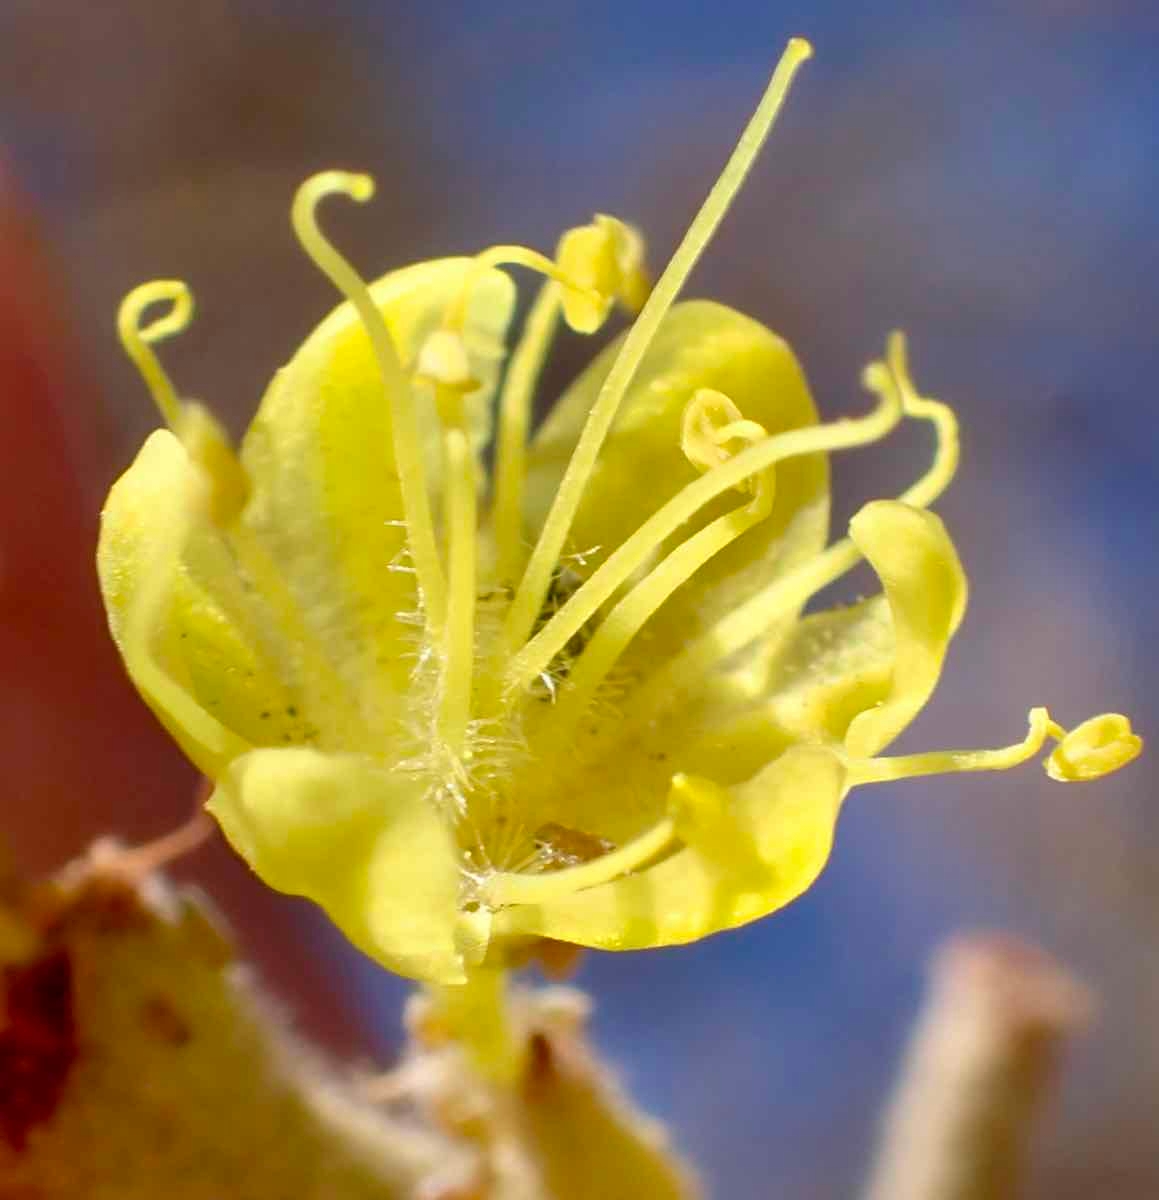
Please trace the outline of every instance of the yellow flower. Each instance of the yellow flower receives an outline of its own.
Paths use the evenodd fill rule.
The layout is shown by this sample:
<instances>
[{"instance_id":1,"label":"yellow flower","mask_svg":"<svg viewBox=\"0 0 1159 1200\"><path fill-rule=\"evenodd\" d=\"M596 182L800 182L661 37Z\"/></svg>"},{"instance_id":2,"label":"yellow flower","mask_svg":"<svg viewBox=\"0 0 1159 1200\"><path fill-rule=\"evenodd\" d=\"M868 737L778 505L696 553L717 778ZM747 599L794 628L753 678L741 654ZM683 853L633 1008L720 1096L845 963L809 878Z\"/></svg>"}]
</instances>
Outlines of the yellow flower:
<instances>
[{"instance_id":1,"label":"yellow flower","mask_svg":"<svg viewBox=\"0 0 1159 1200\"><path fill-rule=\"evenodd\" d=\"M809 47L795 40L704 207L650 293L638 233L608 216L563 236L554 260L516 246L414 265L366 285L317 228L315 207L333 193L369 200L369 179L330 171L300 188L292 218L303 247L345 297L276 375L237 454L204 408L179 401L151 347L188 323L192 299L182 283L149 283L126 298L119 328L167 420L108 496L98 561L113 633L137 688L215 788L210 807L234 846L272 887L313 898L361 949L397 972L437 983L460 983L475 967L507 963L539 936L614 950L685 942L762 917L800 894L824 867L843 797L856 785L919 774L1009 768L1060 739L1047 767L1055 779L1090 779L1126 763L1141 747L1123 717L1095 717L1069 735L1036 708L1025 741L1001 750L881 757L929 698L966 604L966 579L942 522L927 510L956 470L956 423L950 408L915 392L899 334L864 375L874 403L865 415L821 423L791 350L758 322L712 301L673 302L746 174ZM931 467L898 498L866 504L843 539L827 545L828 455L878 441L906 418L928 423L937 439ZM529 438L533 388L559 321L590 333L616 304L640 311L625 335L599 355ZM865 558L878 575L882 592L852 606L801 616L810 597ZM504 370L506 334L515 304L512 264L547 276ZM493 473L486 471L493 407L498 413ZM161 301L171 309L148 326L144 310Z\"/></svg>"}]
</instances>

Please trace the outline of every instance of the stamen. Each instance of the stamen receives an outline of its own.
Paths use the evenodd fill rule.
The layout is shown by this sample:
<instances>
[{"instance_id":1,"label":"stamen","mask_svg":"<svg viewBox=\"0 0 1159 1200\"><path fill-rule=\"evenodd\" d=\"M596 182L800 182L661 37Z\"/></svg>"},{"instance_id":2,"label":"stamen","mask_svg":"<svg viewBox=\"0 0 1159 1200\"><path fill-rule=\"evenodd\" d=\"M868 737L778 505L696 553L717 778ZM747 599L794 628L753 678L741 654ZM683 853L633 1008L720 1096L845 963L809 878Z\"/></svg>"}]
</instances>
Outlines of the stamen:
<instances>
[{"instance_id":1,"label":"stamen","mask_svg":"<svg viewBox=\"0 0 1159 1200\"><path fill-rule=\"evenodd\" d=\"M250 494L250 481L220 423L202 405L182 401L151 345L183 332L191 321L194 309L192 293L184 282L176 280L157 280L136 287L121 302L117 318L118 334L123 347L138 370L168 428L176 435L199 470L208 490L206 502L211 520L222 529L232 524L240 514ZM171 311L146 326L141 323L145 310L156 303L170 302Z\"/></svg>"},{"instance_id":2,"label":"stamen","mask_svg":"<svg viewBox=\"0 0 1159 1200\"><path fill-rule=\"evenodd\" d=\"M852 760L849 764L851 782L856 785L938 774L1009 769L1025 762L1040 751L1049 737L1061 743L1045 765L1048 775L1064 783L1098 778L1124 766L1141 752L1143 742L1131 730L1128 719L1118 714L1104 714L1089 719L1069 732L1052 720L1046 708L1037 706L1029 712L1029 732L1022 742L999 749L966 751L939 751L913 755Z\"/></svg>"},{"instance_id":3,"label":"stamen","mask_svg":"<svg viewBox=\"0 0 1159 1200\"><path fill-rule=\"evenodd\" d=\"M309 178L298 189L292 207L292 225L305 252L354 307L369 338L390 407L395 465L401 488L409 548L429 629L433 634L440 627L445 615L446 589L435 538L417 412L412 392L389 330L363 279L320 231L316 217L317 206L325 197L340 194L364 204L374 195L374 181L366 175L329 170Z\"/></svg>"},{"instance_id":4,"label":"stamen","mask_svg":"<svg viewBox=\"0 0 1159 1200\"><path fill-rule=\"evenodd\" d=\"M1051 719L1046 708L1037 706L1029 713L1029 731L1023 741L1000 749L965 751L937 751L913 755L851 760L849 764L850 781L855 785L896 780L917 776L989 770L1006 770L1017 766L1039 753L1049 736L1059 740L1066 738L1066 731Z\"/></svg>"},{"instance_id":5,"label":"stamen","mask_svg":"<svg viewBox=\"0 0 1159 1200\"><path fill-rule=\"evenodd\" d=\"M182 723L205 747L242 746L157 665L149 645L150 630L162 619L168 581L179 572L184 549L199 513L206 513L267 602L275 622L286 634L286 641L306 662L310 678L330 680L333 692L353 719L358 718L334 668L306 626L290 591L251 529L238 519L250 495L250 480L220 423L200 403L182 403L149 344L185 330L191 318L194 306L189 288L180 281L155 281L134 289L123 301L118 314L118 327L124 346L137 365L173 433L181 443L194 469L184 485L189 495L183 514L184 526L173 538L174 550L165 570L148 574L127 620L123 653L142 690L157 697L167 711L183 711ZM150 304L168 300L174 305L167 315L142 328L139 319Z\"/></svg>"},{"instance_id":6,"label":"stamen","mask_svg":"<svg viewBox=\"0 0 1159 1200\"><path fill-rule=\"evenodd\" d=\"M176 280L157 280L137 286L122 300L117 317L118 336L127 355L137 368L166 425L172 430L177 430L181 415L181 403L172 383L151 346L182 331L188 326L193 314L193 297L186 283ZM169 302L172 306L168 313L147 325L140 324L145 310L155 304Z\"/></svg>"},{"instance_id":7,"label":"stamen","mask_svg":"<svg viewBox=\"0 0 1159 1200\"><path fill-rule=\"evenodd\" d=\"M492 521L497 554L498 579L513 584L524 563L522 503L526 472L526 450L534 390L558 323L561 303L561 288L552 280L543 285L526 320L525 327L510 360L499 403L499 430L497 443Z\"/></svg>"},{"instance_id":8,"label":"stamen","mask_svg":"<svg viewBox=\"0 0 1159 1200\"><path fill-rule=\"evenodd\" d=\"M466 271L458 294L446 310L442 327L453 332L460 332L465 324L470 297L479 278L489 270L502 266L522 266L538 273L591 302L598 302L600 298L598 294L575 279L554 260L539 252L517 245L498 245L475 255Z\"/></svg>"},{"instance_id":9,"label":"stamen","mask_svg":"<svg viewBox=\"0 0 1159 1200\"><path fill-rule=\"evenodd\" d=\"M547 902L615 879L639 868L670 848L677 839L676 823L670 816L662 819L651 829L619 848L588 862L572 867L536 875L522 875L509 872L497 872L484 879L479 887L479 899L492 909L517 904L534 904Z\"/></svg>"},{"instance_id":10,"label":"stamen","mask_svg":"<svg viewBox=\"0 0 1159 1200\"><path fill-rule=\"evenodd\" d=\"M878 379L873 378L880 402L869 416L787 431L752 445L684 488L657 511L614 551L536 636L510 659L505 682L509 694L519 692L550 662L599 609L646 562L660 545L711 500L780 462L793 457L860 446L880 439L894 427L902 414L896 388L877 387ZM722 530L698 543L703 550ZM697 536L709 534L710 525Z\"/></svg>"},{"instance_id":11,"label":"stamen","mask_svg":"<svg viewBox=\"0 0 1159 1200\"><path fill-rule=\"evenodd\" d=\"M440 731L444 743L456 754L462 751L469 723L473 669L476 555L476 487L473 455L466 434L454 427L445 434L447 524L449 533L447 618L444 633L444 655L440 712Z\"/></svg>"},{"instance_id":12,"label":"stamen","mask_svg":"<svg viewBox=\"0 0 1159 1200\"><path fill-rule=\"evenodd\" d=\"M526 641L536 620L601 447L626 392L658 328L743 183L783 103L794 74L813 51L807 41L795 38L789 42L763 97L733 153L627 335L586 422L529 561L506 621L503 639L508 654Z\"/></svg>"}]
</instances>

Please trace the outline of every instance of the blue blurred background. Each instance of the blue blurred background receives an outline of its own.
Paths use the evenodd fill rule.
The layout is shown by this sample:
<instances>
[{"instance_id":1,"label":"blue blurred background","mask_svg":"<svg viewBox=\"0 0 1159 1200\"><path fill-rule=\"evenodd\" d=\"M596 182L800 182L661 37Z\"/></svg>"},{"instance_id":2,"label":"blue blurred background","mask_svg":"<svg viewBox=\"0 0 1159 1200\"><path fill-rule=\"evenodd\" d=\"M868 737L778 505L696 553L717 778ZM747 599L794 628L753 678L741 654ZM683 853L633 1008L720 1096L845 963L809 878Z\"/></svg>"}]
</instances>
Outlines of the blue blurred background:
<instances>
[{"instance_id":1,"label":"blue blurred background","mask_svg":"<svg viewBox=\"0 0 1159 1200\"><path fill-rule=\"evenodd\" d=\"M285 212L295 183L318 166L351 165L376 174L381 196L370 212L334 212L341 238L368 271L511 240L549 249L561 229L606 210L638 223L660 265L720 167L788 36L806 34L816 46L766 153L689 289L748 310L790 339L827 415L857 407L857 374L895 325L907 329L918 385L956 403L964 428L963 470L940 509L952 529L972 582L971 607L937 698L900 747L999 745L1020 737L1028 707L1045 702L1064 724L1105 708L1130 712L1143 734L1158 729L1159 379L1159 8L1147 0L982 0L968 5L576 0L535 3L205 0L198 5L7 0L0 9L0 142L14 183L30 200L66 288L71 338L104 403L70 419L95 495L126 463L154 418L112 341L112 315L123 292L146 277L181 275L201 298L199 323L169 357L182 386L243 425L271 372L333 301L291 241ZM830 868L809 895L777 917L687 949L586 960L579 979L598 999L597 1036L641 1102L669 1122L720 1197L849 1196L864 1170L931 950L954 930L999 927L1037 940L1071 964L1100 996L1098 1023L1077 1047L1037 1153L1033 1195L1055 1199L1159 1195L1154 1113L1159 1110L1159 829L1151 759L1098 786L1060 789L1032 765L1015 774L873 788L851 798ZM285 902L304 939L291 953L343 972L347 1011L368 1030L346 1041L383 1055L394 1038L402 988L340 945L312 914ZM865 499L904 487L927 452L919 436L837 463L837 522ZM159 832L141 802L123 817L112 802L68 830L75 851L98 829Z\"/></svg>"}]
</instances>

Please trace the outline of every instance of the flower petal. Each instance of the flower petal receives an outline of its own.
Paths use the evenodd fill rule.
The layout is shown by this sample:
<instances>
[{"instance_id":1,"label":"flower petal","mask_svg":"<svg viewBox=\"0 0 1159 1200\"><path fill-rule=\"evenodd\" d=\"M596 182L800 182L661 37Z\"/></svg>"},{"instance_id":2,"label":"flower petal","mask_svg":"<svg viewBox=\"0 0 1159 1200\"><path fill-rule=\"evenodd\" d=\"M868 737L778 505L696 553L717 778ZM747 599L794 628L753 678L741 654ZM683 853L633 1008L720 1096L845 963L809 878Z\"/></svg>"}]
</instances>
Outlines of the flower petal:
<instances>
[{"instance_id":1,"label":"flower petal","mask_svg":"<svg viewBox=\"0 0 1159 1200\"><path fill-rule=\"evenodd\" d=\"M409 635L400 620L418 608L412 577L405 572L405 528L393 449L391 414L367 336L350 304L343 304L321 323L274 379L242 446L242 460L250 475L254 495L244 517L285 573L285 580L320 646L347 682L372 726L390 715L411 669ZM385 276L369 289L388 325L404 366L413 365L426 338L438 325L461 288L471 260L460 258L421 263ZM514 286L507 275L493 269L478 275L473 285L463 334L477 388L467 399L475 448L481 451L489 436L491 399L503 352L503 340L514 302ZM416 390L422 420L428 479L437 493L442 460L438 424L428 392Z\"/></svg>"},{"instance_id":2,"label":"flower petal","mask_svg":"<svg viewBox=\"0 0 1159 1200\"><path fill-rule=\"evenodd\" d=\"M738 312L710 301L692 301L675 306L661 325L622 404L603 447L573 524L570 546L586 556L574 569L582 576L590 573L652 514L700 474L681 449L684 408L700 388L727 394L746 419L758 423L771 434L816 423L817 415L801 370L788 346L765 327ZM679 645L787 567L817 552L825 543L828 515L828 470L825 455L817 454L783 462L776 470L773 513L717 555L669 599L648 625L648 653L652 658ZM607 348L578 379L547 418L529 451L528 518L532 531L541 525L588 413L619 350L619 341ZM746 498L738 493L718 497L657 551L666 552L717 517L742 505Z\"/></svg>"},{"instance_id":3,"label":"flower petal","mask_svg":"<svg viewBox=\"0 0 1159 1200\"><path fill-rule=\"evenodd\" d=\"M908 725L928 700L937 682L948 645L965 612L967 580L943 522L934 514L894 501L875 501L865 506L850 523L851 537L881 579L884 593L846 608L813 615L802 620L771 662L765 688L770 738L782 743L785 738L824 743L844 743L850 754L864 758L878 753Z\"/></svg>"},{"instance_id":4,"label":"flower petal","mask_svg":"<svg viewBox=\"0 0 1159 1200\"><path fill-rule=\"evenodd\" d=\"M868 504L852 522L853 540L881 577L884 592L852 606L796 620L787 636L767 642L728 671L706 671L692 695L681 694L667 710L640 720L628 697L613 717L581 723L567 749L570 756L559 766L536 763L517 775L513 784L528 833L541 825L559 825L623 845L661 817L668 780L676 773L710 777L728 787L741 786L795 744L843 747L858 758L876 754L914 718L934 689L950 639L963 616L967 581L942 521L934 515L892 500Z\"/></svg>"},{"instance_id":5,"label":"flower petal","mask_svg":"<svg viewBox=\"0 0 1159 1200\"><path fill-rule=\"evenodd\" d=\"M854 756L872 756L886 747L913 719L929 699L937 683L948 646L965 613L968 591L967 578L943 522L935 514L894 501L876 501L865 506L850 522L850 535L880 577L892 619L895 647L887 691L874 707L862 711L851 721L845 739L846 749Z\"/></svg>"},{"instance_id":6,"label":"flower petal","mask_svg":"<svg viewBox=\"0 0 1159 1200\"><path fill-rule=\"evenodd\" d=\"M208 804L233 846L267 884L281 891L306 897L320 905L350 940L372 958L401 975L433 982L459 983L466 979L455 937L459 880L457 851L445 820L424 794L424 782L383 768L360 756L330 755L306 748L257 750L235 761Z\"/></svg>"},{"instance_id":7,"label":"flower petal","mask_svg":"<svg viewBox=\"0 0 1159 1200\"><path fill-rule=\"evenodd\" d=\"M828 860L845 784L845 771L836 753L817 747L793 747L749 781L723 791L727 807L715 827L705 830L702 846L687 824L680 825L691 843L667 859L627 877L539 905L519 905L497 912L492 936L540 936L608 950L627 950L690 942L707 934L751 922L789 903L810 886Z\"/></svg>"},{"instance_id":8,"label":"flower petal","mask_svg":"<svg viewBox=\"0 0 1159 1200\"><path fill-rule=\"evenodd\" d=\"M201 483L183 447L169 431L157 431L146 442L135 461L111 490L103 511L97 565L111 629L131 675L147 701L201 771L219 775L227 760L222 748L200 733L203 714L232 732L243 744L237 748L301 739L303 700L281 668L271 624L241 587L235 565L218 531L210 525L204 508L194 502ZM153 604L144 595L150 589L157 589Z\"/></svg>"}]
</instances>

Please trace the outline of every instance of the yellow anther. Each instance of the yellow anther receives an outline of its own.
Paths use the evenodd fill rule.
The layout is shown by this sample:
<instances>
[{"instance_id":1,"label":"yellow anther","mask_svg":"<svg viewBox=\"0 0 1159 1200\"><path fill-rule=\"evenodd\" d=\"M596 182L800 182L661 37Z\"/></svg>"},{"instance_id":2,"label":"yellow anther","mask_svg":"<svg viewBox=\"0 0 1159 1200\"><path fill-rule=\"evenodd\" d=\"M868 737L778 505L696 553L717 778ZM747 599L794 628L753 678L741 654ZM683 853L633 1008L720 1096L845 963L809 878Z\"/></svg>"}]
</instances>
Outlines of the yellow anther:
<instances>
[{"instance_id":1,"label":"yellow anther","mask_svg":"<svg viewBox=\"0 0 1159 1200\"><path fill-rule=\"evenodd\" d=\"M489 270L507 266L523 267L556 282L563 288L565 296L572 297L578 304L599 304L602 298L582 280L572 277L554 260L539 252L520 245L495 245L481 252L472 259L457 295L447 308L442 323L444 329L458 332L464 327L470 301L475 285Z\"/></svg>"},{"instance_id":2,"label":"yellow anther","mask_svg":"<svg viewBox=\"0 0 1159 1200\"><path fill-rule=\"evenodd\" d=\"M728 395L712 389L700 388L683 410L681 445L685 457L701 472L707 472L726 463L736 454L750 445L764 440L769 436L766 429L757 422L746 419ZM774 492L774 473L771 467L737 483L736 490L755 497L748 509L750 515L764 518L771 510Z\"/></svg>"},{"instance_id":3,"label":"yellow anther","mask_svg":"<svg viewBox=\"0 0 1159 1200\"><path fill-rule=\"evenodd\" d=\"M250 481L224 429L213 415L201 404L188 403L182 406L174 431L192 460L200 470L208 489L208 506L211 520L220 527L231 525L241 513L250 495Z\"/></svg>"},{"instance_id":4,"label":"yellow anther","mask_svg":"<svg viewBox=\"0 0 1159 1200\"><path fill-rule=\"evenodd\" d=\"M592 223L566 232L560 240L556 257L561 272L578 286L565 287L563 302L564 318L575 332L592 333L602 326L614 302L619 301L630 311L637 312L647 298L650 286L643 264L644 242L638 231L618 219L598 213Z\"/></svg>"},{"instance_id":5,"label":"yellow anther","mask_svg":"<svg viewBox=\"0 0 1159 1200\"><path fill-rule=\"evenodd\" d=\"M1059 744L1046 761L1045 770L1052 779L1063 782L1074 782L1095 780L1121 768L1138 756L1143 748L1143 740L1132 731L1128 718L1120 714L1106 713L1089 718L1062 737Z\"/></svg>"},{"instance_id":6,"label":"yellow anther","mask_svg":"<svg viewBox=\"0 0 1159 1200\"><path fill-rule=\"evenodd\" d=\"M472 375L467 348L462 336L457 332L446 329L437 329L426 338L419 351L415 371L416 378L429 381L462 393L470 392L479 386L479 381Z\"/></svg>"},{"instance_id":7,"label":"yellow anther","mask_svg":"<svg viewBox=\"0 0 1159 1200\"><path fill-rule=\"evenodd\" d=\"M652 279L645 264L646 248L643 236L635 227L605 214L596 214L595 223L607 228L612 238L619 275L619 286L616 297L629 313L635 314L642 308L651 291Z\"/></svg>"}]
</instances>

